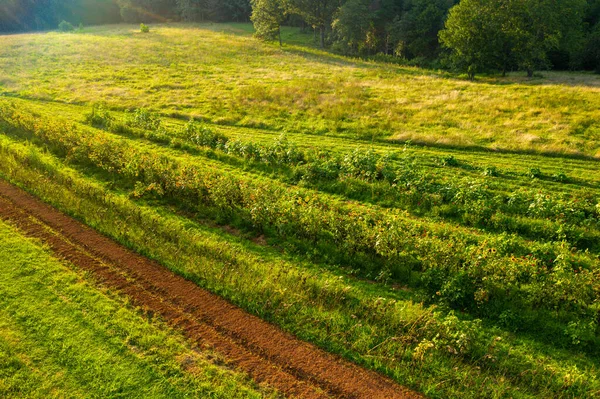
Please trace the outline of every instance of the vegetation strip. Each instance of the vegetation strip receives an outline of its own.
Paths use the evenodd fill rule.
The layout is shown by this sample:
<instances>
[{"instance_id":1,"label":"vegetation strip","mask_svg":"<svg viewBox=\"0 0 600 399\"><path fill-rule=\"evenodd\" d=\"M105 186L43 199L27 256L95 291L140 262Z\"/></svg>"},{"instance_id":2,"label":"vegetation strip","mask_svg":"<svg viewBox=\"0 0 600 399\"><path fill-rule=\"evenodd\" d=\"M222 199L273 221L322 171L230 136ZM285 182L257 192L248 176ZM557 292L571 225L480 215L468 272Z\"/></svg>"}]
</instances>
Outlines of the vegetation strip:
<instances>
[{"instance_id":1,"label":"vegetation strip","mask_svg":"<svg viewBox=\"0 0 600 399\"><path fill-rule=\"evenodd\" d=\"M44 239L52 249L82 269L91 271L100 278L101 282L128 294L136 305L157 313L183 330L189 338L212 346L258 381L267 382L287 394L308 398L318 398L331 396L347 398L416 398L420 396L375 373L340 360L290 336L271 325L245 312L188 281L175 275L156 263L134 253L37 200L15 187L0 180L0 217L10 220L29 235ZM52 235L42 224L32 221L31 216L58 232Z\"/></svg>"},{"instance_id":2,"label":"vegetation strip","mask_svg":"<svg viewBox=\"0 0 600 399\"><path fill-rule=\"evenodd\" d=\"M0 164L0 172L8 180L25 188L38 197L136 251L157 260L171 270L302 339L390 377L402 385L411 387L433 397L447 398L486 397L589 397L598 392L597 361L573 351L555 348L482 324L480 320L468 321L398 297L379 284L363 284L309 264L285 261L264 248L234 238L183 217L174 216L171 210L162 206L150 206L133 202L126 193L119 193L104 185L102 178L75 170L31 144L23 145L0 136L0 149L6 162Z\"/></svg>"},{"instance_id":3,"label":"vegetation strip","mask_svg":"<svg viewBox=\"0 0 600 399\"><path fill-rule=\"evenodd\" d=\"M597 328L596 301L599 292L595 283L599 260L591 252L578 250L564 236L568 228L561 229L559 241L546 243L526 241L504 235L485 236L476 230L466 230L451 224L410 217L401 211L345 202L325 194L223 169L219 163L192 157L184 157L167 149L148 146L94 129L81 130L78 126L60 120L52 121L9 105L0 111L0 121L8 134L21 140L31 139L34 144L44 146L57 156L80 167L90 167L114 177L118 176L123 188L134 197L159 197L181 210L208 216L218 222L251 229L255 232L295 244L297 248L318 252L321 257L334 257L337 263L349 266L367 278L372 277L379 281L394 280L420 286L431 301L447 304L457 310L466 310L479 317L495 320L508 327L542 332L557 345L583 344L596 352L598 337L591 331ZM464 194L472 204L485 208L486 204L474 200L479 196L477 191ZM551 216L556 213L551 202L540 207ZM598 208L590 204L588 213L594 219ZM575 338L570 332L576 328Z\"/></svg>"}]
</instances>

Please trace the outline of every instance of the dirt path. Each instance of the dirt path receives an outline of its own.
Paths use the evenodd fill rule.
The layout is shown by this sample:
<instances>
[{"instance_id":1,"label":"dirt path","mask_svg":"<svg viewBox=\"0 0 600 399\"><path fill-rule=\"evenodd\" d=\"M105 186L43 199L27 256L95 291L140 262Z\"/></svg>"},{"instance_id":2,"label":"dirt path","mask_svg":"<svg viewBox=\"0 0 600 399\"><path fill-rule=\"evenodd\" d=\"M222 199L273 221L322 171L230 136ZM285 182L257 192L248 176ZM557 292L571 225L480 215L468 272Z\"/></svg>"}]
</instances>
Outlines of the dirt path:
<instances>
[{"instance_id":1,"label":"dirt path","mask_svg":"<svg viewBox=\"0 0 600 399\"><path fill-rule=\"evenodd\" d=\"M90 271L101 284L117 290L130 297L134 305L160 315L172 325L182 331L188 339L202 347L208 347L223 355L233 366L249 374L255 381L271 385L286 395L304 398L363 398L367 399L420 398L423 397L374 372L366 370L297 339L274 326L250 314L168 270L159 264L137 254L40 201L16 187L0 179L0 218L9 221L21 229L26 235L42 239L56 253L83 270Z\"/></svg>"}]
</instances>

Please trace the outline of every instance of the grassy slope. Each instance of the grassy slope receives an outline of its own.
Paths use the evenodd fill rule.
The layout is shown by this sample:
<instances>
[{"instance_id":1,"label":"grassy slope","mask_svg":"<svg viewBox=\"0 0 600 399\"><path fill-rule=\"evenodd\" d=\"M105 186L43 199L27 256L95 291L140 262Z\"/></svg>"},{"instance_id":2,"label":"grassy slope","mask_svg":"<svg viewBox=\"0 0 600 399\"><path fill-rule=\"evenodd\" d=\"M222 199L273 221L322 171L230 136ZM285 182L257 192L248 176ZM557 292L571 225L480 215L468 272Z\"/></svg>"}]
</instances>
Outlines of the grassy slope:
<instances>
[{"instance_id":1,"label":"grassy slope","mask_svg":"<svg viewBox=\"0 0 600 399\"><path fill-rule=\"evenodd\" d=\"M127 306L123 298L96 288L85 277L54 258L36 241L25 238L14 228L0 221L0 396L6 398L89 397L168 398L190 397L257 398L264 396L241 376L210 363L204 355L188 346L180 336L157 320L149 321Z\"/></svg>"},{"instance_id":2,"label":"grassy slope","mask_svg":"<svg viewBox=\"0 0 600 399\"><path fill-rule=\"evenodd\" d=\"M504 80L487 78L475 84L431 72L350 60L301 47L286 46L283 51L248 38L248 25L209 25L198 27L178 25L155 27L150 35L142 36L129 26L92 28L76 35L15 35L0 43L0 91L30 99L17 102L42 114L80 121L90 102L102 100L119 109L146 106L179 118L199 114L210 118L211 128L238 139L270 143L285 129L289 139L304 148L325 148L341 153L368 146L382 152L399 151L402 147L380 141L369 144L355 138L370 138L373 132L459 147L452 149L413 147L421 163L440 179L464 179L507 194L525 185L544 194L578 194L583 188L598 197L598 161L460 149L461 145L529 151L552 151L597 155L598 80L594 75L548 73L546 78L529 82L514 76ZM257 314L278 323L302 337L380 371L436 397L564 396L589 394L596 389L597 359L573 348L558 348L488 326L482 329L451 324L453 333L467 332L466 341L488 357L465 359L447 354L436 336L436 319L428 309L412 303L412 294L329 274L321 265L307 264L303 260L284 258L273 249L259 249L246 241L244 250L232 244L227 234L216 237L204 227L151 203L146 212L160 212L165 226L172 226L183 241L167 244L159 232L147 239L143 226L124 226L94 219L94 214L107 205L95 204L80 209L77 190L53 192L8 162L3 171L41 196L80 217ZM399 305L383 318L365 316L378 306L379 297L397 300ZM90 174L85 179L126 197L128 190L118 193L109 177ZM230 246L226 261L244 265L237 270L227 270L228 280L220 266L221 250ZM439 158L452 154L467 167L441 168ZM548 177L563 170L572 180L567 184L554 182ZM541 169L548 179L532 179L526 175L532 166ZM482 176L483 168L498 166L499 177ZM307 292L299 282L307 275L315 288ZM172 254L189 247L188 259L171 258ZM353 304L345 303L346 286L355 294ZM158 151L157 145L136 140L136 145ZM497 353L495 335L503 336L504 347ZM162 149L171 157L184 156L178 150ZM38 150L30 146L29 155L34 165ZM254 166L242 165L248 176L256 173ZM183 122L174 118L166 123L179 126ZM277 169L266 175L279 180ZM278 298L268 307L264 305L267 298ZM221 164L221 168L236 170L236 166ZM306 41L306 36L296 35L293 40ZM62 104L66 102L82 103L83 107ZM402 340L396 342L399 322ZM427 349L430 342L436 342L436 349ZM67 65L69 75L57 66ZM420 350L432 355L419 358ZM196 250L208 257L199 260ZM357 328L356 313L363 325ZM419 367L419 373L407 372Z\"/></svg>"},{"instance_id":3,"label":"grassy slope","mask_svg":"<svg viewBox=\"0 0 600 399\"><path fill-rule=\"evenodd\" d=\"M80 34L17 35L4 37L0 46L0 91L22 96L71 102L105 101L113 107L126 108L149 107L168 113L203 116L221 123L366 138L377 136L454 146L468 146L546 152L598 155L600 148L600 78L594 75L559 73L545 73L546 77L528 81L517 75L504 79L488 78L474 83L436 72L353 60L294 45L279 48L261 44L248 36L248 25L153 26L150 34L143 35L133 26L91 28Z\"/></svg>"}]
</instances>

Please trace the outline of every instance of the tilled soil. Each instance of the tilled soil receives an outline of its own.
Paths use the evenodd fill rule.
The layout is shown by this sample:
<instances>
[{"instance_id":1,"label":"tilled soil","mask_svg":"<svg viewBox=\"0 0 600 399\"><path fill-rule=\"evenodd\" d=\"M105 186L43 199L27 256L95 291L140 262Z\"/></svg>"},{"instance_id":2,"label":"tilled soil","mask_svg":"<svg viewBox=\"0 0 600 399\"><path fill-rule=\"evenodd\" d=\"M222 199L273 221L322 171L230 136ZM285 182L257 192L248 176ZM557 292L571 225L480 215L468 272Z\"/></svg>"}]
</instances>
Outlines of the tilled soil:
<instances>
[{"instance_id":1,"label":"tilled soil","mask_svg":"<svg viewBox=\"0 0 600 399\"><path fill-rule=\"evenodd\" d=\"M422 396L376 373L362 368L300 340L173 273L159 264L135 253L33 197L22 190L0 179L0 218L18 227L24 234L41 239L58 255L82 269L91 273L99 283L127 295L134 305L160 316L183 333L194 344L211 349L225 357L228 363L247 374L259 383L266 383L288 396L304 398L363 398L367 399L422 398Z\"/></svg>"}]
</instances>

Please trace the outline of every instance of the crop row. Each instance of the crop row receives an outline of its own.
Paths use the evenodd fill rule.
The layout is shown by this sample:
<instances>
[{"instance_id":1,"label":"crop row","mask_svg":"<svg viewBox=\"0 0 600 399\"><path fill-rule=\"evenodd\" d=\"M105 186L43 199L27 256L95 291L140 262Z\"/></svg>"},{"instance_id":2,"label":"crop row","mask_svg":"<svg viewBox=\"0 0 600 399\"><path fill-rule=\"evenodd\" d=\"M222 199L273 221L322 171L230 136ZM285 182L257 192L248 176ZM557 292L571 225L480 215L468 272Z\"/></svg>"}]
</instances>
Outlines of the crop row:
<instances>
[{"instance_id":1,"label":"crop row","mask_svg":"<svg viewBox=\"0 0 600 399\"><path fill-rule=\"evenodd\" d=\"M343 154L334 154L328 151L309 152L299 148L282 136L273 143L256 143L230 138L224 134L216 133L205 124L191 121L180 129L165 129L159 117L141 108L121 121L104 108L96 105L86 117L86 122L93 126L131 135L142 136L153 141L198 152L198 147L210 149L251 162L278 168L279 175L288 175L287 181L335 194L341 194L349 198L401 208L416 214L439 217L468 226L480 227L493 232L515 233L532 240L565 241L580 249L598 250L600 245L600 201L593 192L580 191L572 195L559 195L523 189L509 193L499 193L472 179L448 179L441 181L435 179L410 151L381 155L369 149L364 151L359 149ZM452 155L440 161L449 166L458 166L458 161ZM483 171L493 178L497 172L494 168ZM536 178L540 172L535 169L531 177Z\"/></svg>"},{"instance_id":2,"label":"crop row","mask_svg":"<svg viewBox=\"0 0 600 399\"><path fill-rule=\"evenodd\" d=\"M27 134L47 144L53 152L76 163L94 166L128 181L138 191L150 191L189 209L217 215L221 222L240 222L256 231L288 241L296 241L320 254L338 254L337 262L349 262L363 274L368 273L383 281L391 279L409 281L414 271L419 277L419 284L431 299L458 308L497 318L508 326L534 324L549 318L567 325L583 323L587 326L578 338L579 343L595 341L598 315L597 303L600 292L598 258L571 249L566 243L540 243L524 242L513 236L481 236L447 225L415 220L407 217L401 212L336 201L313 191L277 184L269 180L254 179L157 154L127 141L98 131L83 131L71 124L44 120L10 107L4 107L0 117L17 134Z\"/></svg>"},{"instance_id":3,"label":"crop row","mask_svg":"<svg viewBox=\"0 0 600 399\"><path fill-rule=\"evenodd\" d=\"M391 299L375 287L364 288L360 283L334 275L324 270L307 268L279 259L266 258L262 250L259 256L238 243L224 240L201 226L169 216L164 211L138 205L125 196L118 195L34 146L0 137L0 174L24 186L49 202L78 217L107 234L159 260L177 272L260 316L273 321L301 337L389 375L398 381L423 391L432 397L462 398L475 397L584 397L598 390L599 383L593 363L552 349L540 349L496 329L489 329L479 321L462 320L451 314L447 316L408 301Z\"/></svg>"}]
</instances>

